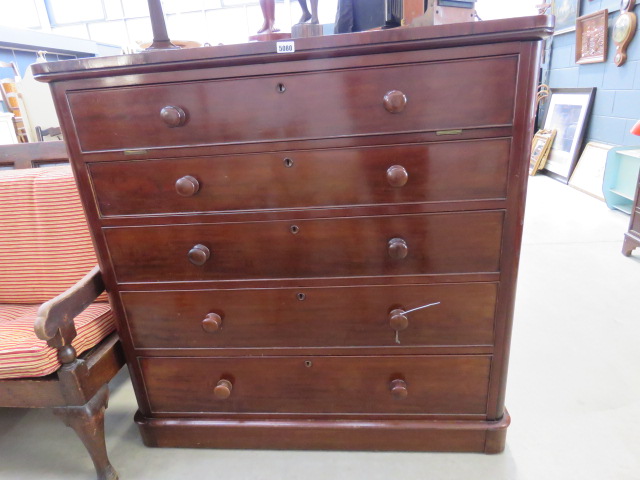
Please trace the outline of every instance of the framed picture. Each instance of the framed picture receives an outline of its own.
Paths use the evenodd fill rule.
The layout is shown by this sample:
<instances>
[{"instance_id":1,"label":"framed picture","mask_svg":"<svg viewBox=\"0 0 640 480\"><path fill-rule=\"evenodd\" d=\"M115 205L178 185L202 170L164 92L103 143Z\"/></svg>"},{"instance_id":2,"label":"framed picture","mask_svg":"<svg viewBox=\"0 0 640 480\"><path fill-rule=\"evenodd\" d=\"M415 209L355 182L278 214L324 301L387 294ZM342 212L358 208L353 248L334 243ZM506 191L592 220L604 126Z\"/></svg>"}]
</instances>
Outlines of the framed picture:
<instances>
[{"instance_id":1,"label":"framed picture","mask_svg":"<svg viewBox=\"0 0 640 480\"><path fill-rule=\"evenodd\" d=\"M555 17L556 21L554 35L561 34L575 30L576 20L579 14L579 10L580 0L552 0L552 13Z\"/></svg>"},{"instance_id":2,"label":"framed picture","mask_svg":"<svg viewBox=\"0 0 640 480\"><path fill-rule=\"evenodd\" d=\"M579 64L585 64L605 62L607 57L608 35L608 10L606 9L591 14L580 17L576 20L576 38L575 61Z\"/></svg>"},{"instance_id":3,"label":"framed picture","mask_svg":"<svg viewBox=\"0 0 640 480\"><path fill-rule=\"evenodd\" d=\"M535 175L537 171L543 168L556 132L555 130L539 130L535 135L532 142L532 150L530 158L529 175Z\"/></svg>"},{"instance_id":4,"label":"framed picture","mask_svg":"<svg viewBox=\"0 0 640 480\"><path fill-rule=\"evenodd\" d=\"M589 119L596 88L551 88L546 115L543 125L543 130L556 130L556 136L551 147L547 161L544 168L544 173L562 182L567 183L576 164L581 148L585 130Z\"/></svg>"},{"instance_id":5,"label":"framed picture","mask_svg":"<svg viewBox=\"0 0 640 480\"><path fill-rule=\"evenodd\" d=\"M585 147L583 152L578 162L569 182L570 186L601 200L604 201L603 189L603 183L606 161L608 153L614 146L597 142L589 142Z\"/></svg>"}]
</instances>

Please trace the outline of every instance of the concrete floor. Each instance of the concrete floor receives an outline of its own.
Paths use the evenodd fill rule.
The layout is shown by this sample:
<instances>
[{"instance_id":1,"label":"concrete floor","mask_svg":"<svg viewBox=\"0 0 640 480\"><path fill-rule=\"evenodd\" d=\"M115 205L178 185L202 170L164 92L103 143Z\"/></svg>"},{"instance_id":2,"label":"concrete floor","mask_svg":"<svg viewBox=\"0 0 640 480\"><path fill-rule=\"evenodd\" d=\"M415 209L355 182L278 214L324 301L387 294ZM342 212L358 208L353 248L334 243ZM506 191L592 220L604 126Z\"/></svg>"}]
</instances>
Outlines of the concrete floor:
<instances>
[{"instance_id":1,"label":"concrete floor","mask_svg":"<svg viewBox=\"0 0 640 480\"><path fill-rule=\"evenodd\" d=\"M622 239L630 217L610 210L600 201L544 176L535 176L530 182L506 402L513 419L507 438L507 448L502 455L414 453L253 451L177 449L150 449L143 446L132 420L136 407L126 370L121 372L111 384L112 396L106 419L107 445L112 462L124 480L201 478L240 479L369 480L395 478L452 480L456 479L527 480L623 480L640 479L640 248L629 259L620 254ZM0 408L0 479L95 479L91 462L77 437L48 411Z\"/></svg>"}]
</instances>

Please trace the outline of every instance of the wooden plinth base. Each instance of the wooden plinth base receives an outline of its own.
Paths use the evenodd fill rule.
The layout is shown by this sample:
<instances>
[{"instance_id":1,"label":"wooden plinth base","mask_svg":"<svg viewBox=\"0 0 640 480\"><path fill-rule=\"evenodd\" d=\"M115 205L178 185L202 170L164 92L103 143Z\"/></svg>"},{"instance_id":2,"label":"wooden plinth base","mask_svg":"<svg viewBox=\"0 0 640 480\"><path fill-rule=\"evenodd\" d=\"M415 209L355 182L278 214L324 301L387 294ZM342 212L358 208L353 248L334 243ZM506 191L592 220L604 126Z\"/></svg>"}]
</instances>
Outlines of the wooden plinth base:
<instances>
[{"instance_id":1,"label":"wooden plinth base","mask_svg":"<svg viewBox=\"0 0 640 480\"><path fill-rule=\"evenodd\" d=\"M323 35L323 26L319 24L311 24L306 23L302 24L297 24L292 26L292 32L291 34L293 38L300 38L317 37Z\"/></svg>"},{"instance_id":2,"label":"wooden plinth base","mask_svg":"<svg viewBox=\"0 0 640 480\"><path fill-rule=\"evenodd\" d=\"M640 247L640 238L630 233L625 233L624 238L622 250L623 255L630 256L632 252L635 248Z\"/></svg>"},{"instance_id":3,"label":"wooden plinth base","mask_svg":"<svg viewBox=\"0 0 640 480\"><path fill-rule=\"evenodd\" d=\"M438 451L499 453L504 451L507 427L511 421L507 412L499 421L413 420L364 420L360 421L346 420L245 420L177 418L145 418L138 412L135 417L145 444L150 447L187 447L245 449L350 450L397 451Z\"/></svg>"},{"instance_id":4,"label":"wooden plinth base","mask_svg":"<svg viewBox=\"0 0 640 480\"><path fill-rule=\"evenodd\" d=\"M249 41L253 42L254 41L278 41L292 38L290 33L264 33L255 35L249 37Z\"/></svg>"}]
</instances>

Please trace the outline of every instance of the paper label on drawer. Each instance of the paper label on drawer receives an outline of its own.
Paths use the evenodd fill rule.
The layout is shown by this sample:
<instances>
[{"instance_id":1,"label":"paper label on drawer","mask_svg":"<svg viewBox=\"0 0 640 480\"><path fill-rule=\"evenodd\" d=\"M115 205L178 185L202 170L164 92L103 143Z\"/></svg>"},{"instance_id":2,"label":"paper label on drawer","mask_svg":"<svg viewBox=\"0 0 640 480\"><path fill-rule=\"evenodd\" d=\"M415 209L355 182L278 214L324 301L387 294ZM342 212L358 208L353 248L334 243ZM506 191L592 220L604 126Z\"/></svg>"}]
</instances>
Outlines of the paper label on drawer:
<instances>
[{"instance_id":1,"label":"paper label on drawer","mask_svg":"<svg viewBox=\"0 0 640 480\"><path fill-rule=\"evenodd\" d=\"M279 41L276 45L276 49L277 53L291 53L295 52L295 48L294 41Z\"/></svg>"}]
</instances>

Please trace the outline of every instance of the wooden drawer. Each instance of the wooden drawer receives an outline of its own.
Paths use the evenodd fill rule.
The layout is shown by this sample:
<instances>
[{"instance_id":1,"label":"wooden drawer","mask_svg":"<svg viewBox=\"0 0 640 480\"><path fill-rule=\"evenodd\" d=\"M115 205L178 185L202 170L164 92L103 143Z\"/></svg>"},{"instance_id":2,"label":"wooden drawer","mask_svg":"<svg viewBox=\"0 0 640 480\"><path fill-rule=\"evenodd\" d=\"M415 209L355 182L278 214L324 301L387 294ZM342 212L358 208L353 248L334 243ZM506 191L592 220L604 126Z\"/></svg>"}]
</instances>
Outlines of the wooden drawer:
<instances>
[{"instance_id":1,"label":"wooden drawer","mask_svg":"<svg viewBox=\"0 0 640 480\"><path fill-rule=\"evenodd\" d=\"M146 388L152 412L284 413L397 414L485 414L491 356L470 355L463 356L322 357L318 356L293 357L191 358L139 358ZM231 382L231 394L225 399L218 398L213 391L221 379ZM407 396L399 399L391 393L391 385L394 380L405 381ZM401 388L397 388L396 394L401 394Z\"/></svg>"},{"instance_id":2,"label":"wooden drawer","mask_svg":"<svg viewBox=\"0 0 640 480\"><path fill-rule=\"evenodd\" d=\"M497 285L490 283L470 284L300 288L296 289L261 289L125 292L120 293L135 347L140 348L233 348L391 346L464 345L492 345ZM392 316L392 310L400 308L406 311L435 302L441 304L405 314L408 324L401 330L403 319ZM398 339L400 343L396 343L396 327L399 331Z\"/></svg>"},{"instance_id":3,"label":"wooden drawer","mask_svg":"<svg viewBox=\"0 0 640 480\"><path fill-rule=\"evenodd\" d=\"M322 150L140 161L94 163L88 165L101 214L105 216L239 210L294 208L428 202L505 198L511 139L498 139L397 146Z\"/></svg>"},{"instance_id":4,"label":"wooden drawer","mask_svg":"<svg viewBox=\"0 0 640 480\"><path fill-rule=\"evenodd\" d=\"M494 272L499 270L503 216L503 211L453 213L279 221L132 227L112 227L103 229L118 282L144 282L328 277ZM204 260L203 248L211 254L202 265L196 265L188 258Z\"/></svg>"},{"instance_id":5,"label":"wooden drawer","mask_svg":"<svg viewBox=\"0 0 640 480\"><path fill-rule=\"evenodd\" d=\"M72 91L66 94L81 150L85 152L124 149L168 147L308 139L372 134L471 128L512 124L514 112L515 83L518 67L518 56L498 56L440 62L347 69L331 71L188 82ZM384 106L384 96L393 89L402 92L408 101L401 113L390 113ZM180 110L185 123L170 128L161 117L161 109L171 107L167 116L180 123Z\"/></svg>"}]
</instances>

